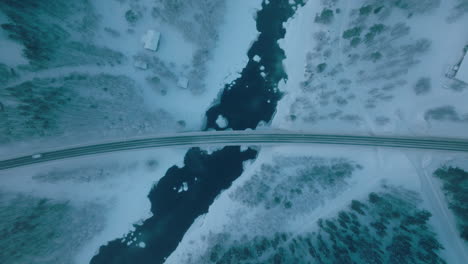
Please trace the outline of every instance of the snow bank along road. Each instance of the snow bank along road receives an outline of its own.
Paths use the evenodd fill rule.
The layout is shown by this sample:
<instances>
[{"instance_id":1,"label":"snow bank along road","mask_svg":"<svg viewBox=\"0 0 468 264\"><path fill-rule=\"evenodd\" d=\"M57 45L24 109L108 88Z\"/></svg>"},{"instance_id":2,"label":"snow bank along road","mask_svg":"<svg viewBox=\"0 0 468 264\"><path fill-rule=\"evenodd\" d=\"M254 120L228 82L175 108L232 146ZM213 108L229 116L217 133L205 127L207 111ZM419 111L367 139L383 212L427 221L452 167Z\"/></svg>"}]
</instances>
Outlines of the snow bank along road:
<instances>
[{"instance_id":1,"label":"snow bank along road","mask_svg":"<svg viewBox=\"0 0 468 264\"><path fill-rule=\"evenodd\" d=\"M215 131L182 133L167 135L160 135L152 137L142 138L132 138L118 141L87 145L73 146L66 148L46 151L39 153L4 160L0 161L0 170L23 166L38 163L80 156L111 152L127 150L150 148L178 146L226 145L265 145L288 144L322 144L345 145L422 149L456 151L468 152L468 140L431 137L426 138L412 137L357 136L351 135L342 135L316 134L296 132L268 130L270 131Z\"/></svg>"}]
</instances>

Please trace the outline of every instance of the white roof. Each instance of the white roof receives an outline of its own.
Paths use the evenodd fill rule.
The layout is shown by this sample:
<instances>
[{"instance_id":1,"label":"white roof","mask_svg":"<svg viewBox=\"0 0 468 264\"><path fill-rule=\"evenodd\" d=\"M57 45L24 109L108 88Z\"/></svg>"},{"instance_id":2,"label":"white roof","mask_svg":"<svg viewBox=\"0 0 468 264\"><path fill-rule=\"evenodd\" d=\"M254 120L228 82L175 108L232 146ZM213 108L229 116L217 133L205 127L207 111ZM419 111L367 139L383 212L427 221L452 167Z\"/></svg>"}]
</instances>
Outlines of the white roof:
<instances>
[{"instance_id":1,"label":"white roof","mask_svg":"<svg viewBox=\"0 0 468 264\"><path fill-rule=\"evenodd\" d=\"M143 34L142 41L144 44L144 48L152 51L156 51L158 48L160 37L161 36L160 32L153 30L148 30L144 36Z\"/></svg>"},{"instance_id":2,"label":"white roof","mask_svg":"<svg viewBox=\"0 0 468 264\"><path fill-rule=\"evenodd\" d=\"M462 61L461 65L460 65L458 70L455 76L455 78L459 80L468 84L468 59L466 55L465 55L463 60Z\"/></svg>"},{"instance_id":3,"label":"white roof","mask_svg":"<svg viewBox=\"0 0 468 264\"><path fill-rule=\"evenodd\" d=\"M188 88L188 84L189 80L185 77L180 77L178 80L177 85L181 88L185 89Z\"/></svg>"}]
</instances>

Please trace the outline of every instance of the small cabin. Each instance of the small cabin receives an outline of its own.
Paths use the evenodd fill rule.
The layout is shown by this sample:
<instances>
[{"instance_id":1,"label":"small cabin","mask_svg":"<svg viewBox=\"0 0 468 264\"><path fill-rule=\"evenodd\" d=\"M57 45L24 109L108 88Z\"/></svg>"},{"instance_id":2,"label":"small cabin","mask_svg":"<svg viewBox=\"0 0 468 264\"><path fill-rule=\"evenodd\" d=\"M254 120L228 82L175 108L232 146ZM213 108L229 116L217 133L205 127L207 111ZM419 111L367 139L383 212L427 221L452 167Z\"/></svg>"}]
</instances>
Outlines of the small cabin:
<instances>
[{"instance_id":1,"label":"small cabin","mask_svg":"<svg viewBox=\"0 0 468 264\"><path fill-rule=\"evenodd\" d=\"M157 51L158 48L161 35L161 33L155 30L148 30L142 38L142 41L144 45L144 48L153 51Z\"/></svg>"},{"instance_id":2,"label":"small cabin","mask_svg":"<svg viewBox=\"0 0 468 264\"><path fill-rule=\"evenodd\" d=\"M136 60L134 63L134 65L135 67L140 69L143 70L147 70L148 68L148 67L147 63L141 60Z\"/></svg>"},{"instance_id":3,"label":"small cabin","mask_svg":"<svg viewBox=\"0 0 468 264\"><path fill-rule=\"evenodd\" d=\"M188 88L188 82L189 82L188 78L184 77L180 77L178 80L177 85L179 88L186 89Z\"/></svg>"}]
</instances>

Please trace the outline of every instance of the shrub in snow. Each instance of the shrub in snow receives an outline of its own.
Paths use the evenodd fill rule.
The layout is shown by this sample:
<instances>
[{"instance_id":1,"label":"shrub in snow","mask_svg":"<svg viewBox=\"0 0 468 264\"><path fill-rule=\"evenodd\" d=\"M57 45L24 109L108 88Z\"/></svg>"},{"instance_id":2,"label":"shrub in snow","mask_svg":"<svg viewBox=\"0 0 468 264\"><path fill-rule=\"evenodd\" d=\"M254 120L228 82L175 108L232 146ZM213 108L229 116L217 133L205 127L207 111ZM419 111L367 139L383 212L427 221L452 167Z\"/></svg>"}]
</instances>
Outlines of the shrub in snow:
<instances>
[{"instance_id":1,"label":"shrub in snow","mask_svg":"<svg viewBox=\"0 0 468 264\"><path fill-rule=\"evenodd\" d=\"M468 1L466 0L456 0L456 4L453 7L451 11L451 13L448 19L449 22L453 22L459 19L468 13Z\"/></svg>"},{"instance_id":2,"label":"shrub in snow","mask_svg":"<svg viewBox=\"0 0 468 264\"><path fill-rule=\"evenodd\" d=\"M315 22L317 23L326 24L330 24L333 20L334 13L333 10L326 8L324 8L320 14L320 15L317 14L315 18Z\"/></svg>"},{"instance_id":3,"label":"shrub in snow","mask_svg":"<svg viewBox=\"0 0 468 264\"><path fill-rule=\"evenodd\" d=\"M137 22L141 17L141 15L140 13L130 9L131 10L126 11L125 14L125 19L126 19L128 23L133 24Z\"/></svg>"},{"instance_id":4,"label":"shrub in snow","mask_svg":"<svg viewBox=\"0 0 468 264\"><path fill-rule=\"evenodd\" d=\"M431 89L431 79L428 77L423 77L418 80L414 86L414 92L418 95L428 94Z\"/></svg>"},{"instance_id":5,"label":"shrub in snow","mask_svg":"<svg viewBox=\"0 0 468 264\"><path fill-rule=\"evenodd\" d=\"M468 122L468 114L462 115L452 106L442 106L430 109L424 114L424 117L426 121L434 120L438 121L442 121L463 122Z\"/></svg>"},{"instance_id":6,"label":"shrub in snow","mask_svg":"<svg viewBox=\"0 0 468 264\"><path fill-rule=\"evenodd\" d=\"M409 13L424 13L432 10L440 6L441 0L392 0L392 4L397 7L401 9L405 10Z\"/></svg>"},{"instance_id":7,"label":"shrub in snow","mask_svg":"<svg viewBox=\"0 0 468 264\"><path fill-rule=\"evenodd\" d=\"M368 15L372 12L373 8L372 5L366 5L362 6L359 10L359 15L363 16L367 16Z\"/></svg>"},{"instance_id":8,"label":"shrub in snow","mask_svg":"<svg viewBox=\"0 0 468 264\"><path fill-rule=\"evenodd\" d=\"M360 27L354 27L349 29L348 28L345 32L344 30L342 37L345 39L350 39L354 37L358 37L361 33L362 32L362 28Z\"/></svg>"}]
</instances>

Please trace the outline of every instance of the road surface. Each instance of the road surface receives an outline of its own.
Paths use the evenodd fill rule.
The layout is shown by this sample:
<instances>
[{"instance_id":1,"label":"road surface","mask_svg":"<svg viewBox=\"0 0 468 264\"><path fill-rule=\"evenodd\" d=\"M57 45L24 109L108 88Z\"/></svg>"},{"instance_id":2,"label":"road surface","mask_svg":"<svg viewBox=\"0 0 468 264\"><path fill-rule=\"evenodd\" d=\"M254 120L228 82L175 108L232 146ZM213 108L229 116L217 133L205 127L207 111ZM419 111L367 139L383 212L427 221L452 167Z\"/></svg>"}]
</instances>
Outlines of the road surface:
<instances>
[{"instance_id":1,"label":"road surface","mask_svg":"<svg viewBox=\"0 0 468 264\"><path fill-rule=\"evenodd\" d=\"M3 170L38 163L69 158L95 154L138 149L178 146L228 145L267 145L290 144L321 144L346 145L400 148L421 149L455 151L468 152L468 140L441 138L393 137L341 135L315 134L280 131L210 131L206 132L198 132L182 133L167 135L162 135L144 138L135 138L118 141L70 147L61 149L49 150L43 152L7 159L0 161L0 170Z\"/></svg>"}]
</instances>

